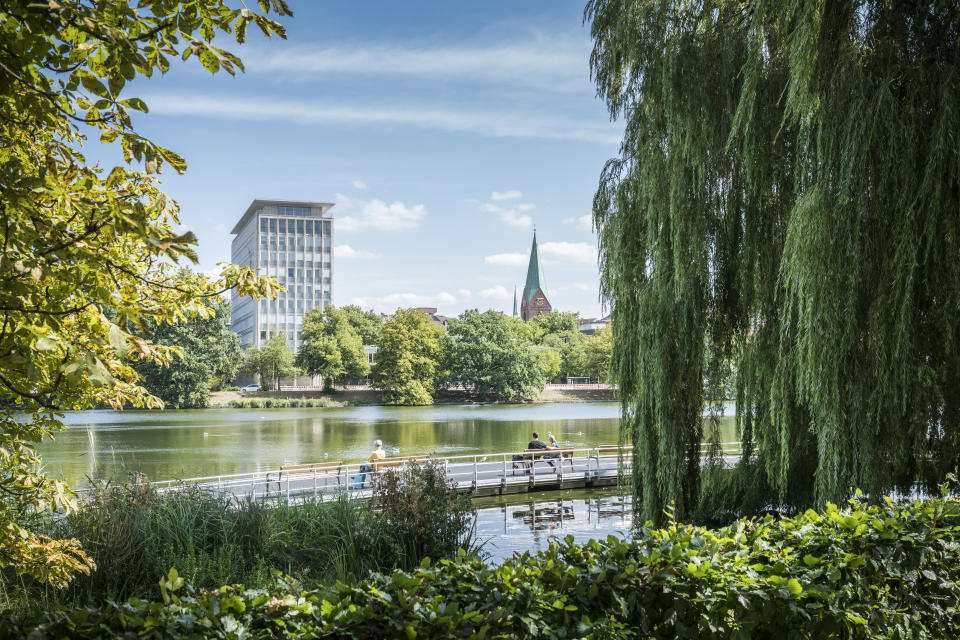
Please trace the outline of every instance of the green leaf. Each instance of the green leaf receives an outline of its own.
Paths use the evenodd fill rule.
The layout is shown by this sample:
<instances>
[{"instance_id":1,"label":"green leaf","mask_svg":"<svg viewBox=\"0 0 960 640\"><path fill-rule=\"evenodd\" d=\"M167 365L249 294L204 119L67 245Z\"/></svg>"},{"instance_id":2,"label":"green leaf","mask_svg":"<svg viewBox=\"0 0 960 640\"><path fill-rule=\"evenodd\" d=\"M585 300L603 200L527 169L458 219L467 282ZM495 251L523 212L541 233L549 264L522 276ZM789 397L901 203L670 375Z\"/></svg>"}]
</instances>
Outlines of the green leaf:
<instances>
[{"instance_id":1,"label":"green leaf","mask_svg":"<svg viewBox=\"0 0 960 640\"><path fill-rule=\"evenodd\" d=\"M799 582L796 579L792 578L787 581L786 586L788 590L791 594L795 596L799 595L803 592L803 588Z\"/></svg>"}]
</instances>

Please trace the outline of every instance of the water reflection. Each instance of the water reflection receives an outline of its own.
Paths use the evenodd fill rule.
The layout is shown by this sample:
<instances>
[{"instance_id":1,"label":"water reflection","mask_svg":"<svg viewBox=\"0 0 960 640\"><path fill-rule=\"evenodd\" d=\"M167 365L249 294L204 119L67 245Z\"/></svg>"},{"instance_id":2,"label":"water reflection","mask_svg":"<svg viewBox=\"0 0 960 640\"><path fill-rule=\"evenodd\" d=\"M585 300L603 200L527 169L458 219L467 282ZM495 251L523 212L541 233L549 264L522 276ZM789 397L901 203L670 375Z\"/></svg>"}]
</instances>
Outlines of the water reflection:
<instances>
[{"instance_id":1,"label":"water reflection","mask_svg":"<svg viewBox=\"0 0 960 640\"><path fill-rule=\"evenodd\" d=\"M46 471L73 484L85 484L87 477L122 478L129 472L140 472L154 480L275 470L281 465L333 460L356 462L368 456L374 439L382 439L389 456L437 453L441 456L483 454L524 449L533 431L553 432L564 446L582 448L617 442L620 407L615 403L550 403L525 405L448 405L429 407L367 407L272 409L223 409L152 412L87 411L66 413L64 421L71 428L39 447ZM733 419L724 418L725 439L734 438Z\"/></svg>"},{"instance_id":2,"label":"water reflection","mask_svg":"<svg viewBox=\"0 0 960 640\"><path fill-rule=\"evenodd\" d=\"M537 552L546 549L552 539L572 535L575 541L581 543L597 538L604 538L609 535L627 536L632 524L632 505L630 496L579 492L560 494L553 500L550 493L532 494L519 498L506 499L496 506L491 506L491 499L478 500L477 533L486 543L485 549L491 562L501 561L523 551Z\"/></svg>"}]
</instances>

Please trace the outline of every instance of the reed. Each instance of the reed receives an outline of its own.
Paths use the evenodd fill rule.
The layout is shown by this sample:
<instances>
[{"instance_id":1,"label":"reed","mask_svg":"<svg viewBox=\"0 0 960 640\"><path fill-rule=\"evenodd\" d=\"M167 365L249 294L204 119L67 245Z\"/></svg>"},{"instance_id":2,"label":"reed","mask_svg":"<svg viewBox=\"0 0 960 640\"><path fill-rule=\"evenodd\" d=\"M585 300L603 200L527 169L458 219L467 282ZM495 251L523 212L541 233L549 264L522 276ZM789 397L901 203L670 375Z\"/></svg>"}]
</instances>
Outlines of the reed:
<instances>
[{"instance_id":1,"label":"reed","mask_svg":"<svg viewBox=\"0 0 960 640\"><path fill-rule=\"evenodd\" d=\"M470 502L448 491L439 470L410 469L386 475L374 501L351 500L344 496L326 502L311 497L293 505L280 499L268 501L246 499L238 501L190 487L163 494L144 484L99 486L80 511L60 520L42 522L45 532L54 537L78 539L98 565L90 576L78 576L66 590L57 590L8 572L0 572L0 610L42 609L62 605L80 606L133 597L158 598L158 579L174 567L187 581L201 588L215 588L223 584L240 583L255 589L273 584L272 569L281 570L310 588L341 582L350 583L374 573L414 567L425 557L453 557L460 546L473 554L481 550L473 531L474 511Z\"/></svg>"}]
</instances>

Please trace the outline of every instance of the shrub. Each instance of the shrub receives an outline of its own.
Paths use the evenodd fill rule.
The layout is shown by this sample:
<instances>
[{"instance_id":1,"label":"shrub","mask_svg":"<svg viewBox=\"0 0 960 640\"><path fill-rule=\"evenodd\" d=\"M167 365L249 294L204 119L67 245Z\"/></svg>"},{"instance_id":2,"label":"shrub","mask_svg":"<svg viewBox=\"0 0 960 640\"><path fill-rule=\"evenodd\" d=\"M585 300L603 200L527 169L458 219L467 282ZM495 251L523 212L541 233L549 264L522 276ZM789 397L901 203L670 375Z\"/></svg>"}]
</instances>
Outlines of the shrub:
<instances>
[{"instance_id":1,"label":"shrub","mask_svg":"<svg viewBox=\"0 0 960 640\"><path fill-rule=\"evenodd\" d=\"M526 554L493 567L470 555L413 570L374 575L356 584L337 583L327 589L302 591L293 579L281 578L266 591L229 586L210 592L188 588L174 571L164 581L164 602L109 602L98 609L55 611L28 622L0 621L0 637L40 639L89 636L116 638L136 635L177 639L209 637L305 638L322 637L367 638L535 637L556 638L682 638L933 639L960 637L960 587L960 537L956 499L867 506L853 500L844 510L831 505L821 513L810 511L792 518L744 519L719 530L673 523L662 529L642 528L631 542L614 538L577 545L569 537L537 555Z\"/></svg>"}]
</instances>

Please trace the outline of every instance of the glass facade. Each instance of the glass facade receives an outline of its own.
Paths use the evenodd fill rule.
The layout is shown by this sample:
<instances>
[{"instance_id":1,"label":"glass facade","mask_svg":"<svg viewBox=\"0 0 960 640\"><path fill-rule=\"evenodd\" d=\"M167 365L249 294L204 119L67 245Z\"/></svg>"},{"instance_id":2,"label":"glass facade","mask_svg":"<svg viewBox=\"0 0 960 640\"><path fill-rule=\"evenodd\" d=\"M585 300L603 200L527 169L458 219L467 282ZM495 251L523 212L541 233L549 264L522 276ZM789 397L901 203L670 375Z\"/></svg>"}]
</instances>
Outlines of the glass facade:
<instances>
[{"instance_id":1,"label":"glass facade","mask_svg":"<svg viewBox=\"0 0 960 640\"><path fill-rule=\"evenodd\" d=\"M332 304L332 219L319 216L333 205L319 202L313 207L264 204L258 209L249 211L234 230L233 257L234 263L258 268L261 274L274 277L287 291L279 294L277 299L254 301L249 298L234 297L233 328L240 335L242 347L261 346L275 335L282 333L291 349L299 348L304 314L312 308Z\"/></svg>"}]
</instances>

